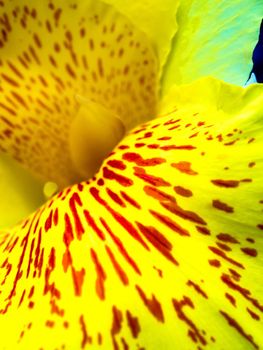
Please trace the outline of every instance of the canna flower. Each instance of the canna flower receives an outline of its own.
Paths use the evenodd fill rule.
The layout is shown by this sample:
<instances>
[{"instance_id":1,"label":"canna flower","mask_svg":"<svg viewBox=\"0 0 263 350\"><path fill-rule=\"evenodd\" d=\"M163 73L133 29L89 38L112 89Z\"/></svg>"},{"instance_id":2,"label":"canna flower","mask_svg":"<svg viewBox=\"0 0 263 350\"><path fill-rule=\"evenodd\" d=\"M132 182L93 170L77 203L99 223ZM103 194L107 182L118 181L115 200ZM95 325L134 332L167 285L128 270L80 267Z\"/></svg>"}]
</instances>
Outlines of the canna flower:
<instances>
[{"instance_id":1,"label":"canna flower","mask_svg":"<svg viewBox=\"0 0 263 350\"><path fill-rule=\"evenodd\" d=\"M244 23L235 20L241 5L247 1L236 1L231 5L206 3L206 8L198 8L197 1L151 1L129 3L125 1L61 1L0 1L1 28L0 49L0 148L7 156L1 158L0 171L7 176L1 181L3 204L10 200L9 194L20 195L16 209L1 215L0 253L0 349L209 349L262 349L262 231L263 227L262 154L263 135L260 109L263 101L262 85L256 84L244 88L209 77L190 82L203 75L209 75L243 85L251 69L249 53L253 48L253 44L240 54L241 46L257 36L252 23L259 23L260 6L256 2L253 16L246 8L242 14L252 21L251 26L241 39L239 30ZM26 218L21 217L40 202L42 182L54 182L59 190L53 196ZM226 52L218 53L221 41L229 35L231 44L225 69ZM218 20L218 32L206 33L212 16ZM232 32L227 34L231 21L235 24ZM217 53L217 60L211 59L212 51ZM176 12L178 19L178 34L175 20ZM20 200L27 187L29 193Z\"/></svg>"}]
</instances>

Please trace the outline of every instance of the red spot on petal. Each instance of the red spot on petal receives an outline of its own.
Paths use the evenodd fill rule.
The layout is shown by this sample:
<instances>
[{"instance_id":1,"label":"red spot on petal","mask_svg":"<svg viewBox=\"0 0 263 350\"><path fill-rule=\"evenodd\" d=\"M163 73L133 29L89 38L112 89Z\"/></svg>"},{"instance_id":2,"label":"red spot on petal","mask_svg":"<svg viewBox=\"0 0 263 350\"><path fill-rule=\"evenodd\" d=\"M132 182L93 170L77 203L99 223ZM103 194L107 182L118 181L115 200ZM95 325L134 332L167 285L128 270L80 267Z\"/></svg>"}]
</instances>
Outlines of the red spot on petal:
<instances>
[{"instance_id":1,"label":"red spot on petal","mask_svg":"<svg viewBox=\"0 0 263 350\"><path fill-rule=\"evenodd\" d=\"M133 206L138 209L141 209L141 206L132 198L125 192L122 191L120 192L125 201L127 202Z\"/></svg>"},{"instance_id":2,"label":"red spot on petal","mask_svg":"<svg viewBox=\"0 0 263 350\"><path fill-rule=\"evenodd\" d=\"M230 288L238 292L246 299L251 302L252 305L261 311L263 311L263 305L260 304L259 301L251 296L251 292L247 289L244 288L238 284L232 281L230 276L225 274L224 273L221 277L221 280Z\"/></svg>"},{"instance_id":3,"label":"red spot on petal","mask_svg":"<svg viewBox=\"0 0 263 350\"><path fill-rule=\"evenodd\" d=\"M189 197L193 196L193 194L191 190L184 188L180 186L175 186L174 189L175 192L180 195L184 197Z\"/></svg>"},{"instance_id":4,"label":"red spot on petal","mask_svg":"<svg viewBox=\"0 0 263 350\"><path fill-rule=\"evenodd\" d=\"M227 321L230 326L236 329L241 336L247 340L253 345L255 349L259 349L259 347L254 341L252 336L246 333L245 332L241 326L239 325L237 321L225 312L221 310L220 311L220 312Z\"/></svg>"},{"instance_id":5,"label":"red spot on petal","mask_svg":"<svg viewBox=\"0 0 263 350\"><path fill-rule=\"evenodd\" d=\"M208 260L208 261L211 266L217 267L217 268L221 266L221 264L219 260L213 259L212 259Z\"/></svg>"},{"instance_id":6,"label":"red spot on petal","mask_svg":"<svg viewBox=\"0 0 263 350\"><path fill-rule=\"evenodd\" d=\"M239 243L239 241L235 238L229 234L225 233L221 233L216 236L219 240L230 243Z\"/></svg>"},{"instance_id":7,"label":"red spot on petal","mask_svg":"<svg viewBox=\"0 0 263 350\"><path fill-rule=\"evenodd\" d=\"M106 190L111 199L116 203L122 207L126 207L126 206L122 199L118 196L116 192L114 192L108 188L106 188Z\"/></svg>"},{"instance_id":8,"label":"red spot on petal","mask_svg":"<svg viewBox=\"0 0 263 350\"><path fill-rule=\"evenodd\" d=\"M153 293L151 298L147 298L143 290L137 285L135 286L144 304L154 317L159 321L163 323L164 323L164 317L161 305L157 298L153 295Z\"/></svg>"},{"instance_id":9,"label":"red spot on petal","mask_svg":"<svg viewBox=\"0 0 263 350\"><path fill-rule=\"evenodd\" d=\"M133 181L130 179L111 170L110 170L106 167L104 167L103 170L103 175L105 179L114 180L118 182L121 185L125 187L130 186L133 184Z\"/></svg>"},{"instance_id":10,"label":"red spot on petal","mask_svg":"<svg viewBox=\"0 0 263 350\"><path fill-rule=\"evenodd\" d=\"M169 145L165 146L161 146L160 149L165 151L176 150L192 150L196 149L196 147L191 145L181 145L179 146L175 145ZM185 163L191 164L187 162L180 162L177 164L182 163L184 163L179 165L184 171L184 169L182 168L187 167L187 164L183 164ZM179 127L180 126L177 126L170 129L168 130L172 130ZM189 174L192 175L196 175L194 174ZM179 168L178 170L180 170Z\"/></svg>"},{"instance_id":11,"label":"red spot on petal","mask_svg":"<svg viewBox=\"0 0 263 350\"><path fill-rule=\"evenodd\" d=\"M259 319L260 321L260 316L258 315L254 312L248 308L246 308L246 309L250 315L253 319L258 321Z\"/></svg>"},{"instance_id":12,"label":"red spot on petal","mask_svg":"<svg viewBox=\"0 0 263 350\"><path fill-rule=\"evenodd\" d=\"M121 310L120 310L114 305L112 308L113 315L113 319L112 324L111 333L113 336L119 333L121 330L123 318Z\"/></svg>"},{"instance_id":13,"label":"red spot on petal","mask_svg":"<svg viewBox=\"0 0 263 350\"><path fill-rule=\"evenodd\" d=\"M211 233L209 229L205 227L201 226L196 226L197 231L204 235L211 235Z\"/></svg>"},{"instance_id":14,"label":"red spot on petal","mask_svg":"<svg viewBox=\"0 0 263 350\"><path fill-rule=\"evenodd\" d=\"M72 226L69 216L66 212L64 217L65 223L65 229L64 233L63 240L66 246L69 247L70 244L74 238Z\"/></svg>"},{"instance_id":15,"label":"red spot on petal","mask_svg":"<svg viewBox=\"0 0 263 350\"><path fill-rule=\"evenodd\" d=\"M76 297L77 296L81 296L82 292L82 288L84 281L85 273L85 269L83 268L79 271L75 270L75 269L72 265L72 275L75 292Z\"/></svg>"},{"instance_id":16,"label":"red spot on petal","mask_svg":"<svg viewBox=\"0 0 263 350\"><path fill-rule=\"evenodd\" d=\"M190 162L182 161L181 161L177 163L172 163L171 166L175 168L181 172L186 174L189 175L196 175L199 173L191 169L191 164Z\"/></svg>"},{"instance_id":17,"label":"red spot on petal","mask_svg":"<svg viewBox=\"0 0 263 350\"><path fill-rule=\"evenodd\" d=\"M234 208L223 202L219 200L213 200L212 204L214 208L218 209L227 213L232 213L234 212Z\"/></svg>"},{"instance_id":18,"label":"red spot on petal","mask_svg":"<svg viewBox=\"0 0 263 350\"><path fill-rule=\"evenodd\" d=\"M146 182L157 187L166 186L171 186L170 183L169 183L162 178L161 177L157 177L153 175L147 174L145 170L143 168L135 167L134 168L134 175Z\"/></svg>"},{"instance_id":19,"label":"red spot on petal","mask_svg":"<svg viewBox=\"0 0 263 350\"><path fill-rule=\"evenodd\" d=\"M117 169L122 170L126 169L126 165L121 161L120 160L116 160L112 159L114 160L110 160L106 163L110 166Z\"/></svg>"},{"instance_id":20,"label":"red spot on petal","mask_svg":"<svg viewBox=\"0 0 263 350\"><path fill-rule=\"evenodd\" d=\"M106 245L105 248L108 254L114 268L121 281L124 285L128 285L129 284L129 280L126 273L124 271L120 265L117 261L115 256L110 248Z\"/></svg>"},{"instance_id":21,"label":"red spot on petal","mask_svg":"<svg viewBox=\"0 0 263 350\"><path fill-rule=\"evenodd\" d=\"M175 222L167 216L161 214L152 210L149 210L152 215L158 220L164 224L175 232L182 236L190 236L190 233L185 229L181 226Z\"/></svg>"},{"instance_id":22,"label":"red spot on petal","mask_svg":"<svg viewBox=\"0 0 263 350\"><path fill-rule=\"evenodd\" d=\"M155 228L151 226L145 226L142 224L138 222L136 222L141 232L152 245L163 255L170 261L176 265L178 265L178 263L171 253L173 247L171 243L167 239L167 238Z\"/></svg>"},{"instance_id":23,"label":"red spot on petal","mask_svg":"<svg viewBox=\"0 0 263 350\"><path fill-rule=\"evenodd\" d=\"M86 324L83 315L81 315L79 319L80 327L81 327L82 335L81 348L84 349L85 349L86 345L92 343L92 338L89 336L88 336Z\"/></svg>"},{"instance_id":24,"label":"red spot on petal","mask_svg":"<svg viewBox=\"0 0 263 350\"><path fill-rule=\"evenodd\" d=\"M207 343L201 332L194 323L186 314L183 310L184 306L189 306L190 308L194 308L194 306L192 300L188 297L184 296L182 301L180 300L172 299L172 302L177 315L179 319L183 321L189 328L188 334L194 343L199 342L203 345L206 345Z\"/></svg>"},{"instance_id":25,"label":"red spot on petal","mask_svg":"<svg viewBox=\"0 0 263 350\"><path fill-rule=\"evenodd\" d=\"M53 211L51 210L47 219L46 220L45 225L44 227L46 232L48 232L50 229L52 225L52 221Z\"/></svg>"},{"instance_id":26,"label":"red spot on petal","mask_svg":"<svg viewBox=\"0 0 263 350\"><path fill-rule=\"evenodd\" d=\"M209 246L208 248L215 254L221 257L225 260L231 263L236 266L241 268L244 269L244 266L240 263L237 261L233 259L228 257L225 252L215 247Z\"/></svg>"},{"instance_id":27,"label":"red spot on petal","mask_svg":"<svg viewBox=\"0 0 263 350\"><path fill-rule=\"evenodd\" d=\"M139 166L155 166L163 163L167 161L163 158L155 158L143 159L142 156L137 153L132 153L130 152L128 153L123 154L122 158L127 161L132 162Z\"/></svg>"},{"instance_id":28,"label":"red spot on petal","mask_svg":"<svg viewBox=\"0 0 263 350\"><path fill-rule=\"evenodd\" d=\"M228 293L225 293L225 296L230 302L235 308L236 306L236 300L233 296Z\"/></svg>"},{"instance_id":29,"label":"red spot on petal","mask_svg":"<svg viewBox=\"0 0 263 350\"><path fill-rule=\"evenodd\" d=\"M257 250L253 248L245 247L240 249L245 253L245 254L250 256L252 257L256 257L258 254Z\"/></svg>"},{"instance_id":30,"label":"red spot on petal","mask_svg":"<svg viewBox=\"0 0 263 350\"><path fill-rule=\"evenodd\" d=\"M80 198L78 194L75 191L69 201L69 205L74 219L75 229L76 234L78 239L80 240L83 233L84 233L84 229L81 222L77 209L77 205L81 207L82 207L82 203Z\"/></svg>"},{"instance_id":31,"label":"red spot on petal","mask_svg":"<svg viewBox=\"0 0 263 350\"><path fill-rule=\"evenodd\" d=\"M72 265L72 258L70 253L68 249L67 248L63 255L62 262L64 272L67 272L68 268L68 267Z\"/></svg>"},{"instance_id":32,"label":"red spot on petal","mask_svg":"<svg viewBox=\"0 0 263 350\"><path fill-rule=\"evenodd\" d=\"M97 275L96 286L96 292L98 296L101 300L104 300L105 298L105 288L104 284L106 279L106 274L99 260L97 255L93 249L91 248L90 252L93 263L94 263Z\"/></svg>"},{"instance_id":33,"label":"red spot on petal","mask_svg":"<svg viewBox=\"0 0 263 350\"><path fill-rule=\"evenodd\" d=\"M137 338L141 329L140 326L138 319L138 318L133 316L129 310L128 309L126 313L127 321L128 325L131 331L133 337L136 338Z\"/></svg>"},{"instance_id":34,"label":"red spot on petal","mask_svg":"<svg viewBox=\"0 0 263 350\"><path fill-rule=\"evenodd\" d=\"M219 187L231 188L235 188L239 186L239 181L235 180L227 180L217 179L215 180L211 180L211 182L215 185Z\"/></svg>"},{"instance_id":35,"label":"red spot on petal","mask_svg":"<svg viewBox=\"0 0 263 350\"><path fill-rule=\"evenodd\" d=\"M198 293L206 299L208 299L208 298L207 294L203 291L199 284L196 283L190 280L188 280L187 285L193 287L196 291Z\"/></svg>"}]
</instances>

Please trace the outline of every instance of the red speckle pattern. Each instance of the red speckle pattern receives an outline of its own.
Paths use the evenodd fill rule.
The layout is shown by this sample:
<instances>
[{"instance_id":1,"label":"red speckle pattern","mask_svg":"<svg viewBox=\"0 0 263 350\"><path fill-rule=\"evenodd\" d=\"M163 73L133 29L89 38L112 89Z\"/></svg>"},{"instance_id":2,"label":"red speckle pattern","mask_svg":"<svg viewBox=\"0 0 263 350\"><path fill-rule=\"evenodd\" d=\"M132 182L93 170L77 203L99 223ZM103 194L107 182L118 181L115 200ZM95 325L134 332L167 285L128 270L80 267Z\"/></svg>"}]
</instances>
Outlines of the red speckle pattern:
<instances>
[{"instance_id":1,"label":"red speckle pattern","mask_svg":"<svg viewBox=\"0 0 263 350\"><path fill-rule=\"evenodd\" d=\"M0 131L0 150L6 152L37 175L65 186L74 183L79 174L75 168L70 155L69 137L71 124L78 112L80 105L75 95L81 95L108 108L121 118L127 130L155 115L157 96L157 72L158 68L156 56L144 34L139 31L123 16L110 6L100 1L79 3L70 2L62 3L57 0L29 3L25 0L15 3L11 0L7 0L2 3L0 14Z\"/></svg>"},{"instance_id":2,"label":"red speckle pattern","mask_svg":"<svg viewBox=\"0 0 263 350\"><path fill-rule=\"evenodd\" d=\"M12 336L3 346L10 350L18 344L28 348L32 337L38 335L40 349L58 348L81 349L173 349L181 338L180 350L227 349L228 344L242 344L243 349L261 349L260 339L263 307L260 283L261 235L262 193L258 193L257 181L259 160L253 157L256 166L248 167L249 159L239 159L239 145L245 145L248 153L257 146L257 138L249 143L250 131L243 129L235 143L226 146L224 140L237 137L233 129L222 131L222 123L216 127L199 114L183 117L180 109L172 108L172 113L134 129L107 159L94 179L69 187L57 194L35 213L12 229L0 233L0 329L13 326L15 314L16 322ZM245 175L232 170L236 165L247 170ZM203 143L214 146L213 153ZM138 138L142 138L144 143L138 147ZM57 14L58 24L63 12ZM191 144L185 143L186 137ZM219 155L223 160L218 163Z\"/></svg>"}]
</instances>

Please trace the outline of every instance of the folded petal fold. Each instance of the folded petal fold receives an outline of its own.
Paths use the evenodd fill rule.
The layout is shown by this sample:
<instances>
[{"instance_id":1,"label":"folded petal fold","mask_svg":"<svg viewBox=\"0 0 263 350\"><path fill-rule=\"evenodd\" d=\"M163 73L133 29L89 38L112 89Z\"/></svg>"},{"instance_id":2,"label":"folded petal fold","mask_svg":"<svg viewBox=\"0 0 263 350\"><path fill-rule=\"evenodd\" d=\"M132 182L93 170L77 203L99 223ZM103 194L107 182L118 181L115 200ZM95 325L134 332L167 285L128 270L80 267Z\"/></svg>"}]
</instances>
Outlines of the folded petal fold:
<instances>
[{"instance_id":1,"label":"folded petal fold","mask_svg":"<svg viewBox=\"0 0 263 350\"><path fill-rule=\"evenodd\" d=\"M0 152L0 191L1 195L0 206L0 230L8 226L12 226L19 221L26 217L37 209L44 201L43 184L26 171L8 156Z\"/></svg>"},{"instance_id":2,"label":"folded petal fold","mask_svg":"<svg viewBox=\"0 0 263 350\"><path fill-rule=\"evenodd\" d=\"M178 26L179 29L175 35L169 59L164 72L163 83L163 89L164 93L168 91L169 87L176 83L182 84L189 83L204 76L212 76L227 82L243 86L247 80L252 67L252 53L258 39L259 29L262 18L263 10L263 4L261 0L251 0L218 1L210 0L201 2L196 0L185 0L180 3L177 16Z\"/></svg>"},{"instance_id":3,"label":"folded petal fold","mask_svg":"<svg viewBox=\"0 0 263 350\"><path fill-rule=\"evenodd\" d=\"M113 5L126 16L141 30L146 33L149 38L152 42L157 52L161 67L166 63L167 57L171 49L172 40L178 28L176 17L180 1L181 0L151 0L143 1L137 0L133 1L125 0L106 0L106 2Z\"/></svg>"}]
</instances>

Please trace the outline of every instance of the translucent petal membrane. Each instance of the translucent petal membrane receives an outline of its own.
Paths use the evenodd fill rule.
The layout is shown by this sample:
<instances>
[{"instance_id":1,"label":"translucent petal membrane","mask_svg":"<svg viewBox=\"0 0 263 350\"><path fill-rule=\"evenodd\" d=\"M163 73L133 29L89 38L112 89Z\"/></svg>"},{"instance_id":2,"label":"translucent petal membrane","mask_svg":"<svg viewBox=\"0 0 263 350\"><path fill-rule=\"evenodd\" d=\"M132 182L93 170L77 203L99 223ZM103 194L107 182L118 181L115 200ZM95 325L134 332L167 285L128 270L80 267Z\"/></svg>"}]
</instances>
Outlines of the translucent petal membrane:
<instances>
[{"instance_id":1,"label":"translucent petal membrane","mask_svg":"<svg viewBox=\"0 0 263 350\"><path fill-rule=\"evenodd\" d=\"M178 24L179 30L176 34L167 66L164 74L163 83L163 91L167 92L169 88L175 83L180 83L185 84L201 77L210 75L223 80L227 82L243 86L247 80L252 67L252 53L258 39L259 28L263 12L263 2L260 0L252 0L217 1L209 0L202 3L196 0L187 0L182 2L178 10Z\"/></svg>"},{"instance_id":2,"label":"translucent petal membrane","mask_svg":"<svg viewBox=\"0 0 263 350\"><path fill-rule=\"evenodd\" d=\"M135 25L138 28L145 32L155 46L159 59L161 67L165 64L169 51L170 53L172 39L178 28L177 23L176 16L180 1L178 0L143 0L145 1L137 0L132 1L126 0L106 0L107 3L114 5L117 9L128 17Z\"/></svg>"},{"instance_id":3,"label":"translucent petal membrane","mask_svg":"<svg viewBox=\"0 0 263 350\"><path fill-rule=\"evenodd\" d=\"M43 184L37 180L20 166L16 162L0 152L0 191L1 195L0 206L0 227L1 229L8 226L13 225L33 212L43 203L45 199L43 193Z\"/></svg>"},{"instance_id":4,"label":"translucent petal membrane","mask_svg":"<svg viewBox=\"0 0 263 350\"><path fill-rule=\"evenodd\" d=\"M1 342L5 349L28 348L109 349L235 349L240 350L259 349L263 347L262 328L262 254L263 202L262 179L262 131L261 112L263 89L257 86L245 89L221 84L212 80L205 80L170 94L163 107L161 117L135 129L123 140L103 165L96 178L64 190L22 224L1 235L1 293L0 316Z\"/></svg>"},{"instance_id":5,"label":"translucent petal membrane","mask_svg":"<svg viewBox=\"0 0 263 350\"><path fill-rule=\"evenodd\" d=\"M119 14L111 7L98 1L59 1L39 2L22 0L0 2L1 15L0 22L0 76L1 82L0 93L0 148L46 179L56 181L63 186L75 180L76 173L69 154L68 138L70 125L77 113L79 105L74 95L79 94L108 108L118 115L127 129L153 116L156 106L156 78L157 66L156 57L145 35L135 29L125 17Z\"/></svg>"}]
</instances>

